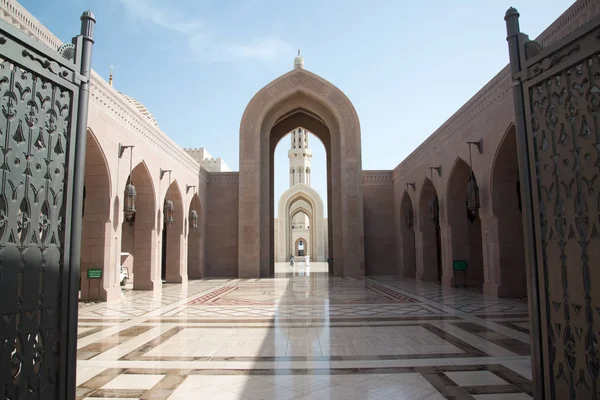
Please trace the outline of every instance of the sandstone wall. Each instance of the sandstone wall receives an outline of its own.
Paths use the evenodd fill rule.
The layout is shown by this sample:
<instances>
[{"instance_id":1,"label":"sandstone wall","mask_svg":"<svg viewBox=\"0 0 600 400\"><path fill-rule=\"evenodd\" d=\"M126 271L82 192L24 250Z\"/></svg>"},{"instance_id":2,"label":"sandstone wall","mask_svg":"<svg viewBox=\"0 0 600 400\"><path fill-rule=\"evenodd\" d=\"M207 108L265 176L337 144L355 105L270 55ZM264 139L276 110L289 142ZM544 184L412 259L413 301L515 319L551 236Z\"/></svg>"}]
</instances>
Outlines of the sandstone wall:
<instances>
[{"instance_id":1,"label":"sandstone wall","mask_svg":"<svg viewBox=\"0 0 600 400\"><path fill-rule=\"evenodd\" d=\"M207 193L207 209L206 260L205 277L237 277L238 273L238 212L239 172L217 172L208 174Z\"/></svg>"},{"instance_id":2,"label":"sandstone wall","mask_svg":"<svg viewBox=\"0 0 600 400\"><path fill-rule=\"evenodd\" d=\"M397 247L396 238L396 226L394 216L394 191L392 177L392 171L362 171L364 223L365 268L365 275L396 274Z\"/></svg>"}]
</instances>

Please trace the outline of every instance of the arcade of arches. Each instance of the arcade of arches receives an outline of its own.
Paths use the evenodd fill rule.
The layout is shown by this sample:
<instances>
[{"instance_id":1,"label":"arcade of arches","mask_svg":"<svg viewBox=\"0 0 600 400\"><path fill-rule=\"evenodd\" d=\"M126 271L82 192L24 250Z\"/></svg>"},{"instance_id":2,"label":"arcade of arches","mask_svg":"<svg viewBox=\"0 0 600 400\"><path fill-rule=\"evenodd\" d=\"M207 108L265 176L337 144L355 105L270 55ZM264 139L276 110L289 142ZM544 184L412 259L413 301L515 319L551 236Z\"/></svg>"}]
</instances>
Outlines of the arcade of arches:
<instances>
[{"instance_id":1,"label":"arcade of arches","mask_svg":"<svg viewBox=\"0 0 600 400\"><path fill-rule=\"evenodd\" d=\"M118 295L122 276L113 265L122 265L134 289L159 290L163 282L180 283L192 278L217 277L272 277L275 263L289 261L290 255L298 255L298 239L303 239L303 252L312 261L323 262L330 260L329 271L336 276L354 276L396 274L421 281L438 281L447 286L463 285L497 297L526 298L524 254L521 226L515 128L511 121L468 132L452 158L449 151L428 164L412 165L412 154L393 171L362 171L360 123L352 105L342 91L300 66L264 87L250 102L243 116L240 131L240 172L208 172L199 166L200 180L169 159L148 156L140 145L109 142L97 128L95 108L91 108L86 173L86 208L84 216L84 268L103 268L103 280L90 280L82 276L82 299L111 299ZM276 219L273 201L273 152L280 139L290 133L289 164L289 187L278 200ZM326 149L327 201L325 205L311 185L311 150L308 143L309 131L319 138ZM123 214L125 188L134 185L136 212L129 217ZM473 185L478 186L477 204L473 204ZM457 261L466 265L466 270L454 270Z\"/></svg>"},{"instance_id":2,"label":"arcade of arches","mask_svg":"<svg viewBox=\"0 0 600 400\"><path fill-rule=\"evenodd\" d=\"M200 389L217 395L221 389L250 398L301 398L322 389L317 398L501 398L530 399L532 388L528 285L519 176L512 79L506 67L393 170L362 170L361 141L377 140L370 132L362 134L358 114L349 98L336 86L304 68L304 59L298 54L293 69L267 84L251 98L241 118L239 136L239 171L228 171L223 160L205 157L206 149L181 149L161 131L154 117L140 102L117 91L114 86L92 71L86 151L78 344L78 394L83 398L194 398ZM600 0L579 0L542 34L539 41L548 45L599 13ZM21 7L17 10L2 3L2 17L23 28L54 49L61 42ZM278 200L274 195L274 154L277 144L290 133L289 187ZM326 201L313 189L309 132L321 141L325 149ZM300 262L289 267L290 255ZM344 374L322 373L336 368Z\"/></svg>"}]
</instances>

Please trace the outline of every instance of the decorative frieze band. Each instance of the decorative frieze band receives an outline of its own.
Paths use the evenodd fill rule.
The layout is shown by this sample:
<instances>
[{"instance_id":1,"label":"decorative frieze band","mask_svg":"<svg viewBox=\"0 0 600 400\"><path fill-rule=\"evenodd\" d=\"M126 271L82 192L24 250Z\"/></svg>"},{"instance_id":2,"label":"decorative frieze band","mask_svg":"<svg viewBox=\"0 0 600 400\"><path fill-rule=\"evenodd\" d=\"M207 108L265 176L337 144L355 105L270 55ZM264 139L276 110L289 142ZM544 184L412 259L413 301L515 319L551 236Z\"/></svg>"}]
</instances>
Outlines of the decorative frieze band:
<instances>
[{"instance_id":1,"label":"decorative frieze band","mask_svg":"<svg viewBox=\"0 0 600 400\"><path fill-rule=\"evenodd\" d=\"M239 172L207 172L208 176L208 184L225 185L239 185Z\"/></svg>"},{"instance_id":2,"label":"decorative frieze band","mask_svg":"<svg viewBox=\"0 0 600 400\"><path fill-rule=\"evenodd\" d=\"M389 170L390 171L362 171L362 185L393 185L393 171Z\"/></svg>"}]
</instances>

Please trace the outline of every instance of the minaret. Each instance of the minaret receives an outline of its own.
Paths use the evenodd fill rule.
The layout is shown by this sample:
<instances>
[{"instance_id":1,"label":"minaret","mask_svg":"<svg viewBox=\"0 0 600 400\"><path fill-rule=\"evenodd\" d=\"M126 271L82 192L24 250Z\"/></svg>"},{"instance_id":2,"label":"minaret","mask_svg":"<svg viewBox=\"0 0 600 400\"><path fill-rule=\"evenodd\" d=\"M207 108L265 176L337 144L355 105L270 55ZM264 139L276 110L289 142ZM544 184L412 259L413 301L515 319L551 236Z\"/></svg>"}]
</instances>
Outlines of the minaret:
<instances>
[{"instance_id":1,"label":"minaret","mask_svg":"<svg viewBox=\"0 0 600 400\"><path fill-rule=\"evenodd\" d=\"M290 161L290 187L291 187L297 184L311 185L311 164L312 152L308 147L308 140L309 132L303 128L296 128L291 133L291 148L288 152L288 156Z\"/></svg>"}]
</instances>

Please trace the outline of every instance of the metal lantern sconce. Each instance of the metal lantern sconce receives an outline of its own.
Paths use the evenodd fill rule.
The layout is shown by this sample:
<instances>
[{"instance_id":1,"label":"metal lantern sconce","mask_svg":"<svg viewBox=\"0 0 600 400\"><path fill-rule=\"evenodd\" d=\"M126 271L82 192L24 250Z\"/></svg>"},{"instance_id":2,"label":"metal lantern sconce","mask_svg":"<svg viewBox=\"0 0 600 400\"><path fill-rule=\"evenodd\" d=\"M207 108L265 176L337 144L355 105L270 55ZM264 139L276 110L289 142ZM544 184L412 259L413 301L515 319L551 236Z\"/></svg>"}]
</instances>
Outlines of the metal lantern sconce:
<instances>
[{"instance_id":1,"label":"metal lantern sconce","mask_svg":"<svg viewBox=\"0 0 600 400\"><path fill-rule=\"evenodd\" d=\"M171 201L168 196L166 200L165 200L163 212L164 212L164 222L169 225L175 221L174 216L174 205L172 201ZM171 183L171 174L172 170L166 170L160 169L160 179L164 178L164 174L169 173L169 188ZM167 188L167 195L169 192Z\"/></svg>"},{"instance_id":2,"label":"metal lantern sconce","mask_svg":"<svg viewBox=\"0 0 600 400\"><path fill-rule=\"evenodd\" d=\"M435 224L437 224L439 220L439 202L437 196L434 190L434 192L428 206L429 215L429 219ZM433 170L437 170L438 176L441 176L441 165L436 167L430 167L430 180L433 185Z\"/></svg>"},{"instance_id":3,"label":"metal lantern sconce","mask_svg":"<svg viewBox=\"0 0 600 400\"><path fill-rule=\"evenodd\" d=\"M482 139L475 142L466 142L469 146L470 172L470 176L467 185L467 208L470 214L469 219L473 222L477 215L478 210L481 206L480 199L479 188L475 179L472 166L472 157L471 146L475 145L481 155L483 151Z\"/></svg>"},{"instance_id":4,"label":"metal lantern sconce","mask_svg":"<svg viewBox=\"0 0 600 400\"><path fill-rule=\"evenodd\" d=\"M192 210L190 213L190 227L193 232L196 232L198 229L198 214L196 210Z\"/></svg>"},{"instance_id":5,"label":"metal lantern sconce","mask_svg":"<svg viewBox=\"0 0 600 400\"><path fill-rule=\"evenodd\" d=\"M136 195L137 197L136 189L132 181L132 151L135 146L131 145L126 146L119 143L119 159L122 158L124 151L129 148L130 150L130 168L129 181L125 188L124 194L123 211L125 219L131 227L135 220L136 206Z\"/></svg>"},{"instance_id":6,"label":"metal lantern sconce","mask_svg":"<svg viewBox=\"0 0 600 400\"><path fill-rule=\"evenodd\" d=\"M191 210L189 219L190 225L190 229L195 233L198 229L198 212L195 210ZM195 192L196 186L192 185L186 185L186 195L192 187L193 189L194 187L194 194L195 196Z\"/></svg>"}]
</instances>

